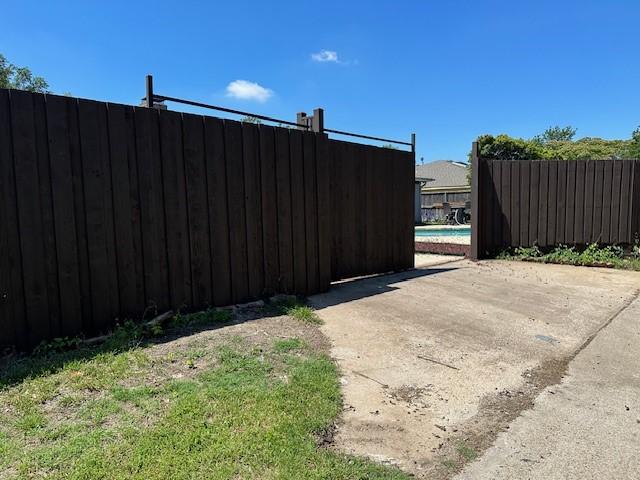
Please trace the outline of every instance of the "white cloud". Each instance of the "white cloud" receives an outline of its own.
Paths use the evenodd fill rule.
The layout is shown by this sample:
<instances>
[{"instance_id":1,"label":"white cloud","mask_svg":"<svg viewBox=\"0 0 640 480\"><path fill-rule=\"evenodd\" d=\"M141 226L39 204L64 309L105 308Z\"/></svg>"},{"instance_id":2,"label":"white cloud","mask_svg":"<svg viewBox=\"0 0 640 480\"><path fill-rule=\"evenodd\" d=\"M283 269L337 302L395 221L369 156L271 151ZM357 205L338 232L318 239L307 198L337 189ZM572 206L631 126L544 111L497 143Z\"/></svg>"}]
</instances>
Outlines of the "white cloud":
<instances>
[{"instance_id":1,"label":"white cloud","mask_svg":"<svg viewBox=\"0 0 640 480\"><path fill-rule=\"evenodd\" d=\"M260 85L257 83L244 80L234 80L226 88L227 96L245 100L254 100L263 103L273 96L273 91Z\"/></svg>"},{"instance_id":2,"label":"white cloud","mask_svg":"<svg viewBox=\"0 0 640 480\"><path fill-rule=\"evenodd\" d=\"M330 62L339 63L338 56L337 52L328 50L322 50L318 52L311 54L312 60L318 62Z\"/></svg>"}]
</instances>

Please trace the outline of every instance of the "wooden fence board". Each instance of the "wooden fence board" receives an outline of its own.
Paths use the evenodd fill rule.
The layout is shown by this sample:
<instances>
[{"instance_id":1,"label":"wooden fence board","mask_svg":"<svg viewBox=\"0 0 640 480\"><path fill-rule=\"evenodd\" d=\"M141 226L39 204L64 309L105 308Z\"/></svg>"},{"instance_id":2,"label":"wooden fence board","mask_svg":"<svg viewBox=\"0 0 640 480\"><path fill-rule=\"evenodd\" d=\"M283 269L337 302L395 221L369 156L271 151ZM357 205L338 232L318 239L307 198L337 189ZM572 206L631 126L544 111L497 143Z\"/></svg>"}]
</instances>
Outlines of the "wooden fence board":
<instances>
[{"instance_id":1,"label":"wooden fence board","mask_svg":"<svg viewBox=\"0 0 640 480\"><path fill-rule=\"evenodd\" d=\"M291 177L289 143L289 130L282 128L275 128L275 133L277 200L278 210L278 228L279 276L280 290L286 293L292 293L294 289L293 237L291 187Z\"/></svg>"},{"instance_id":2,"label":"wooden fence board","mask_svg":"<svg viewBox=\"0 0 640 480\"><path fill-rule=\"evenodd\" d=\"M56 254L58 266L58 278L61 321L58 336L69 336L82 329L82 307L79 295L80 287L80 278L76 224L74 207L73 175L70 155L69 114L75 114L74 106L69 99L61 97L52 97L47 100L46 106L47 110L46 114L48 129L49 158L51 166L51 205L53 209Z\"/></svg>"},{"instance_id":3,"label":"wooden fence board","mask_svg":"<svg viewBox=\"0 0 640 480\"><path fill-rule=\"evenodd\" d=\"M260 183L263 230L262 234L264 262L264 276L265 282L264 287L265 293L270 295L279 291L279 261L278 238L278 216L275 136L274 127L261 125L259 129L260 161Z\"/></svg>"},{"instance_id":4,"label":"wooden fence board","mask_svg":"<svg viewBox=\"0 0 640 480\"><path fill-rule=\"evenodd\" d=\"M230 210L229 220L230 244L232 301L236 303L246 301L249 297L246 216L243 158L243 144L241 127L240 123L226 120L225 125L225 137L226 159L228 204L233 206L233 211Z\"/></svg>"},{"instance_id":5,"label":"wooden fence board","mask_svg":"<svg viewBox=\"0 0 640 480\"><path fill-rule=\"evenodd\" d=\"M183 153L182 116L179 112L159 111L160 152L163 176L164 197L174 200L166 202L165 213L167 249L173 253L168 258L170 301L172 308L178 310L193 303L193 288L191 266L189 228L187 208L186 180Z\"/></svg>"},{"instance_id":6,"label":"wooden fence board","mask_svg":"<svg viewBox=\"0 0 640 480\"><path fill-rule=\"evenodd\" d=\"M183 114L183 136L184 166L186 181L186 199L188 218L193 299L191 305L195 308L202 308L213 305L211 265L209 214L207 192L207 179L205 161L204 124L202 116Z\"/></svg>"},{"instance_id":7,"label":"wooden fence board","mask_svg":"<svg viewBox=\"0 0 640 480\"><path fill-rule=\"evenodd\" d=\"M0 326L5 332L2 342L28 348L57 335L95 334L112 329L116 318L139 318L172 308L181 310L238 303L277 293L311 294L328 289L331 280L408 268L413 265L413 236L414 157L412 153L329 139L325 134L278 128L167 111L0 89Z\"/></svg>"},{"instance_id":8,"label":"wooden fence board","mask_svg":"<svg viewBox=\"0 0 640 480\"><path fill-rule=\"evenodd\" d=\"M479 171L482 196L479 210L482 220L479 224L477 236L482 244L478 246L481 254L496 250L506 245L551 247L561 244L584 244L594 242L605 244L632 244L638 232L637 206L640 202L640 189L636 175L640 160L579 160L571 161L549 160L512 161L479 159ZM495 228L501 224L504 228Z\"/></svg>"},{"instance_id":9,"label":"wooden fence board","mask_svg":"<svg viewBox=\"0 0 640 480\"><path fill-rule=\"evenodd\" d=\"M215 305L228 305L232 303L231 284L229 211L227 185L227 169L225 161L225 134L223 121L215 118L204 117L207 181L210 221L210 246L212 258L211 264L213 284L213 300ZM236 214L235 210L232 214Z\"/></svg>"},{"instance_id":10,"label":"wooden fence board","mask_svg":"<svg viewBox=\"0 0 640 480\"><path fill-rule=\"evenodd\" d=\"M317 196L316 153L315 137L315 133L304 133L302 137L303 143L304 196L306 239L307 281L307 292L317 292L319 288L318 217L317 212L318 205Z\"/></svg>"}]
</instances>

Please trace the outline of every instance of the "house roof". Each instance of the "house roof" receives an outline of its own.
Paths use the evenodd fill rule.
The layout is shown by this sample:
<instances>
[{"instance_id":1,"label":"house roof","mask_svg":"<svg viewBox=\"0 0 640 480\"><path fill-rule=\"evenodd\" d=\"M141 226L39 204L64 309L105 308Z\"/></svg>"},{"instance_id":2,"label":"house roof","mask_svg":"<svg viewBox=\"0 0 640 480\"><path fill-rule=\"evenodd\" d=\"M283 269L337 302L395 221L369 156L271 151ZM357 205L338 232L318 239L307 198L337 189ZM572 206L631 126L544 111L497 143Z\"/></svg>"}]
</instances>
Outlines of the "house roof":
<instances>
[{"instance_id":1,"label":"house roof","mask_svg":"<svg viewBox=\"0 0 640 480\"><path fill-rule=\"evenodd\" d=\"M467 165L463 163L450 160L441 160L415 166L415 177L421 179L426 178L427 180L425 187L430 188L455 187L464 187L468 186L467 177Z\"/></svg>"}]
</instances>

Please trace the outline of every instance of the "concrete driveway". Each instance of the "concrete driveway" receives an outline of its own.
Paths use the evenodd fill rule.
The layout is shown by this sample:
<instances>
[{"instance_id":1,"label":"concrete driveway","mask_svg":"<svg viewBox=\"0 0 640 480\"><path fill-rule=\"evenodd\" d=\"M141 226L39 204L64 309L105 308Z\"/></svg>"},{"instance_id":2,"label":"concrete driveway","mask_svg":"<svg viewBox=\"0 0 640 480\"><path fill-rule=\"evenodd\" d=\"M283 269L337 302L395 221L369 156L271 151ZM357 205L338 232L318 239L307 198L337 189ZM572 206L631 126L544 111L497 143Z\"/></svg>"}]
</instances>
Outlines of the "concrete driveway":
<instances>
[{"instance_id":1,"label":"concrete driveway","mask_svg":"<svg viewBox=\"0 0 640 480\"><path fill-rule=\"evenodd\" d=\"M544 436L564 426L574 412L574 431L581 431L581 420L612 411L636 411L633 421L640 416L638 401L640 344L638 325L640 274L611 270L497 261L474 263L449 257L419 256L416 270L392 275L344 282L334 287L331 292L310 298L324 322L323 331L332 341L334 355L342 369L345 409L335 437L335 448L391 463L424 478L448 478L462 471L461 478L535 478L536 468L545 473L540 478L564 478L561 471L554 477L548 473L557 469L563 455L542 464L550 444ZM609 395L607 383L612 372L593 365L600 336L621 323L619 334L611 333L616 350L625 342L623 361L634 359L633 371L624 369L614 382L626 385L625 395ZM569 408L554 407L554 399L586 394L596 388L598 401L609 398L610 406L592 411L587 408L593 398L587 396ZM568 372L571 379L576 369L587 375L573 387L556 386ZM581 449L573 451L585 455L591 444L587 440ZM565 432L566 448L570 446L573 433ZM602 424L616 428L620 422L612 420ZM626 465L636 468L638 455ZM616 366L615 355L604 363ZM630 424L636 433L640 424ZM524 447L529 437L537 439ZM573 362L587 362L574 368Z\"/></svg>"}]
</instances>

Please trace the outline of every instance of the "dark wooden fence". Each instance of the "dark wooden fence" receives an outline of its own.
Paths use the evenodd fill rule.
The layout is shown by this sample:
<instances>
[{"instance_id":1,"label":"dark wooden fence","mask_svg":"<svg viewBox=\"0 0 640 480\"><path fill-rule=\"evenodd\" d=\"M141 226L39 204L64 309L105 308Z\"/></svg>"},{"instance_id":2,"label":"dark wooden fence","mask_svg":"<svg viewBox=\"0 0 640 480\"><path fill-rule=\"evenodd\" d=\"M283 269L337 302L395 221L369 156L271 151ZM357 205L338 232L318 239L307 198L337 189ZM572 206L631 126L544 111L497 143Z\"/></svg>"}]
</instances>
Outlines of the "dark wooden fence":
<instances>
[{"instance_id":1,"label":"dark wooden fence","mask_svg":"<svg viewBox=\"0 0 640 480\"><path fill-rule=\"evenodd\" d=\"M145 310L192 309L244 302L278 292L306 295L326 290L333 279L412 267L413 153L329 140L326 135L196 115L0 89L0 344L29 348L44 339L81 334L92 335L112 328L116 318L140 318Z\"/></svg>"},{"instance_id":2,"label":"dark wooden fence","mask_svg":"<svg viewBox=\"0 0 640 480\"><path fill-rule=\"evenodd\" d=\"M562 244L584 244L596 242L603 244L632 244L640 232L640 160L486 160L473 155L474 172L472 190L472 258L481 258L506 247L533 246L547 247Z\"/></svg>"}]
</instances>

